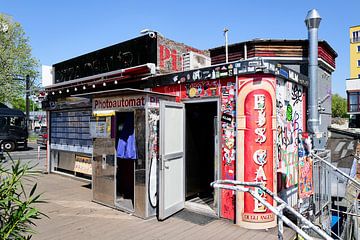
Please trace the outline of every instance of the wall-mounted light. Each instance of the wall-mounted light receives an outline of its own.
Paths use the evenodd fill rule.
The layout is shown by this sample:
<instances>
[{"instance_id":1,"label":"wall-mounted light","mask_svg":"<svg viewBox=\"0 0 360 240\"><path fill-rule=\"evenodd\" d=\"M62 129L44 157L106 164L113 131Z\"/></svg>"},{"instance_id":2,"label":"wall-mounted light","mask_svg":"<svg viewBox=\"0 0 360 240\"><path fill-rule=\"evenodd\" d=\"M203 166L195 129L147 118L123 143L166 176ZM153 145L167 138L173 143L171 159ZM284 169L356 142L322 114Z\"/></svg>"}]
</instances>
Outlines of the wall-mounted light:
<instances>
[{"instance_id":1,"label":"wall-mounted light","mask_svg":"<svg viewBox=\"0 0 360 240\"><path fill-rule=\"evenodd\" d=\"M74 91L77 91L77 87L76 88L75 86Z\"/></svg>"},{"instance_id":2,"label":"wall-mounted light","mask_svg":"<svg viewBox=\"0 0 360 240\"><path fill-rule=\"evenodd\" d=\"M118 81L116 80L115 79L114 84L118 84Z\"/></svg>"},{"instance_id":3,"label":"wall-mounted light","mask_svg":"<svg viewBox=\"0 0 360 240\"><path fill-rule=\"evenodd\" d=\"M52 92L52 95L55 95L55 92Z\"/></svg>"},{"instance_id":4,"label":"wall-mounted light","mask_svg":"<svg viewBox=\"0 0 360 240\"><path fill-rule=\"evenodd\" d=\"M155 38L156 36L156 34L161 35L159 36L164 37L164 35L159 32L155 30L148 29L144 29L140 31L140 34L148 34L151 38Z\"/></svg>"},{"instance_id":5,"label":"wall-mounted light","mask_svg":"<svg viewBox=\"0 0 360 240\"><path fill-rule=\"evenodd\" d=\"M103 84L104 88L106 86L106 82L104 82Z\"/></svg>"},{"instance_id":6,"label":"wall-mounted light","mask_svg":"<svg viewBox=\"0 0 360 240\"><path fill-rule=\"evenodd\" d=\"M66 91L68 94L70 90L68 89Z\"/></svg>"},{"instance_id":7,"label":"wall-mounted light","mask_svg":"<svg viewBox=\"0 0 360 240\"><path fill-rule=\"evenodd\" d=\"M83 90L87 89L86 88L85 84L83 87Z\"/></svg>"},{"instance_id":8,"label":"wall-mounted light","mask_svg":"<svg viewBox=\"0 0 360 240\"><path fill-rule=\"evenodd\" d=\"M59 90L59 94L62 94L62 92L63 91Z\"/></svg>"},{"instance_id":9,"label":"wall-mounted light","mask_svg":"<svg viewBox=\"0 0 360 240\"><path fill-rule=\"evenodd\" d=\"M94 85L93 83L92 88L95 88L95 84Z\"/></svg>"}]
</instances>

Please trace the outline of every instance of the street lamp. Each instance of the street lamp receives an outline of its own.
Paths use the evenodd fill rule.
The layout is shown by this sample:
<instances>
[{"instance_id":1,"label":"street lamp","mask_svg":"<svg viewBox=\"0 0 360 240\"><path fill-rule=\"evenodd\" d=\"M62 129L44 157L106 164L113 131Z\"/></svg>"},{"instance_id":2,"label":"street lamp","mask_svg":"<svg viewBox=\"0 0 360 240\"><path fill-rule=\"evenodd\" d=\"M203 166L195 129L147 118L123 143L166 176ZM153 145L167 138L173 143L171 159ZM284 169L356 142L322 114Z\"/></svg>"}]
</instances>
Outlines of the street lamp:
<instances>
[{"instance_id":1,"label":"street lamp","mask_svg":"<svg viewBox=\"0 0 360 240\"><path fill-rule=\"evenodd\" d=\"M25 79L20 76L21 77L16 77L12 78L12 80L16 80L23 81L25 80L25 93L26 109L26 113L27 125L28 127L29 117L30 101L29 102L30 92L30 76L28 75L26 75Z\"/></svg>"}]
</instances>

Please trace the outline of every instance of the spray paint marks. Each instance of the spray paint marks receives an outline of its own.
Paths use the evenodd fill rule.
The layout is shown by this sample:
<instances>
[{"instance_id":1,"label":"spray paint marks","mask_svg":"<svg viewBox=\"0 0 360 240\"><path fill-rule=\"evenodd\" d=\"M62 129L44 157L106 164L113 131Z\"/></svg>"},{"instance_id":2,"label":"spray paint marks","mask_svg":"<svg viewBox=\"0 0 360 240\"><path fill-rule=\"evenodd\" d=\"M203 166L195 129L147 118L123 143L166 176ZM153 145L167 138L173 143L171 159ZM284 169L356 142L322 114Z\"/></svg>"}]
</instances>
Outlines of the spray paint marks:
<instances>
[{"instance_id":1,"label":"spray paint marks","mask_svg":"<svg viewBox=\"0 0 360 240\"><path fill-rule=\"evenodd\" d=\"M286 117L287 121L292 121L293 116L293 112L292 107L289 103L287 106L286 113Z\"/></svg>"},{"instance_id":2,"label":"spray paint marks","mask_svg":"<svg viewBox=\"0 0 360 240\"><path fill-rule=\"evenodd\" d=\"M295 83L278 79L276 91L276 100L277 136L276 140L277 160L277 172L285 178L286 185L279 187L278 191L280 192L293 186L298 184L298 160L299 140L298 136L304 129L303 119L305 115L303 103L303 87Z\"/></svg>"},{"instance_id":3,"label":"spray paint marks","mask_svg":"<svg viewBox=\"0 0 360 240\"><path fill-rule=\"evenodd\" d=\"M150 163L149 182L148 191L150 205L154 208L156 208L157 204L157 164L159 151L158 146L158 137L159 115L159 110L157 109L149 109L148 116L148 127L149 131L148 148L148 155L150 159Z\"/></svg>"}]
</instances>

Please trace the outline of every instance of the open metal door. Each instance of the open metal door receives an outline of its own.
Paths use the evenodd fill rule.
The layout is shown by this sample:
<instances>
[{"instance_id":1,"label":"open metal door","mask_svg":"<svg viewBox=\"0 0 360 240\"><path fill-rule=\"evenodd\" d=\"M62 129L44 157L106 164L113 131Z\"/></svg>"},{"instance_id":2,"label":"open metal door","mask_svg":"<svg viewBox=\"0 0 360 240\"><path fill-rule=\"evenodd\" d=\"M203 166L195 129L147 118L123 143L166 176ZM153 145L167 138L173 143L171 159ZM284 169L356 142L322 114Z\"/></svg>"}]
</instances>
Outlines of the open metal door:
<instances>
[{"instance_id":1,"label":"open metal door","mask_svg":"<svg viewBox=\"0 0 360 240\"><path fill-rule=\"evenodd\" d=\"M185 113L184 108L184 104L164 101L160 101L160 153L159 176L159 208L158 219L162 220L184 208L185 200L185 181L184 136L184 120Z\"/></svg>"}]
</instances>

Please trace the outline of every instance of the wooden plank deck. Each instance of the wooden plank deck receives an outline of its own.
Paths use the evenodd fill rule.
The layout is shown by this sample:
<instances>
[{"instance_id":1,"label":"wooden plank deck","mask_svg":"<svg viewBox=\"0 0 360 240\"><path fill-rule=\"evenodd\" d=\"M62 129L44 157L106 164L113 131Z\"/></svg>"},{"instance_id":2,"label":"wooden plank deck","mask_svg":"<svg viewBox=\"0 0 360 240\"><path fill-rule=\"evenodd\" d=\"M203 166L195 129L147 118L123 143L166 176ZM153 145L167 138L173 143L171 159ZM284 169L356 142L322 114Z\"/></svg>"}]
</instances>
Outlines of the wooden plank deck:
<instances>
[{"instance_id":1,"label":"wooden plank deck","mask_svg":"<svg viewBox=\"0 0 360 240\"><path fill-rule=\"evenodd\" d=\"M241 228L226 220L220 219L216 219L206 224L200 225L175 216L161 222L154 218L148 220L144 220L123 212L116 210L91 202L91 190L85 187L86 183L66 177L54 174L42 175L38 177L39 192L44 192L44 197L49 203L39 205L40 209L50 217L49 219L45 218L37 221L36 234L32 239L39 240L61 240L86 240L99 239L104 240L119 239L146 240L150 239L154 240L167 239L173 240L190 239L202 240L203 239L225 239L229 240L236 239L251 239L268 240L277 239L277 229L263 230L249 230ZM289 239L295 234L289 229L285 229L285 234L284 239Z\"/></svg>"}]
</instances>

